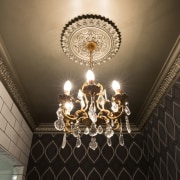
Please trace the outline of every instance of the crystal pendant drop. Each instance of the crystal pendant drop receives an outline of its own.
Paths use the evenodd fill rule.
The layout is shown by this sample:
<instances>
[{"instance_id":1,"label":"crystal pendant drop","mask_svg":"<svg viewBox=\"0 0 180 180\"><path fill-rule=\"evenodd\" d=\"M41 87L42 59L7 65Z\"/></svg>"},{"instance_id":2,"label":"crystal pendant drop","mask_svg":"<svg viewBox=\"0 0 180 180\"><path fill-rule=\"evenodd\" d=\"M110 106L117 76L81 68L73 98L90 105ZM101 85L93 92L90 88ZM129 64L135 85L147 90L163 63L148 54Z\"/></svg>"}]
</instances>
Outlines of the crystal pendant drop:
<instances>
[{"instance_id":1,"label":"crystal pendant drop","mask_svg":"<svg viewBox=\"0 0 180 180\"><path fill-rule=\"evenodd\" d=\"M89 144L89 148L92 148L90 149L95 150L98 146L98 142L97 144L96 139L97 138L93 137L92 136L91 141Z\"/></svg>"},{"instance_id":2,"label":"crystal pendant drop","mask_svg":"<svg viewBox=\"0 0 180 180\"><path fill-rule=\"evenodd\" d=\"M81 101L81 107L84 108L85 107L85 103L83 99Z\"/></svg>"},{"instance_id":3,"label":"crystal pendant drop","mask_svg":"<svg viewBox=\"0 0 180 180\"><path fill-rule=\"evenodd\" d=\"M77 97L79 100L83 99L83 93L81 89L80 88L77 96Z\"/></svg>"},{"instance_id":4,"label":"crystal pendant drop","mask_svg":"<svg viewBox=\"0 0 180 180\"><path fill-rule=\"evenodd\" d=\"M108 146L112 146L112 143L111 138L107 138L107 142Z\"/></svg>"},{"instance_id":5,"label":"crystal pendant drop","mask_svg":"<svg viewBox=\"0 0 180 180\"><path fill-rule=\"evenodd\" d=\"M84 134L87 135L89 134L89 128L87 126L84 131Z\"/></svg>"},{"instance_id":6,"label":"crystal pendant drop","mask_svg":"<svg viewBox=\"0 0 180 180\"><path fill-rule=\"evenodd\" d=\"M83 99L83 94L82 90L79 90L77 97L80 101L81 107L82 108L84 108L85 107L85 103Z\"/></svg>"},{"instance_id":7,"label":"crystal pendant drop","mask_svg":"<svg viewBox=\"0 0 180 180\"><path fill-rule=\"evenodd\" d=\"M99 125L97 129L98 134L102 134L103 133L103 129L101 125Z\"/></svg>"},{"instance_id":8,"label":"crystal pendant drop","mask_svg":"<svg viewBox=\"0 0 180 180\"><path fill-rule=\"evenodd\" d=\"M128 116L125 116L126 126L126 130L127 128L128 133L131 133L131 128L129 122Z\"/></svg>"},{"instance_id":9,"label":"crystal pendant drop","mask_svg":"<svg viewBox=\"0 0 180 180\"><path fill-rule=\"evenodd\" d=\"M100 96L98 104L99 103L104 109L105 100L106 99L102 96Z\"/></svg>"},{"instance_id":10,"label":"crystal pendant drop","mask_svg":"<svg viewBox=\"0 0 180 180\"><path fill-rule=\"evenodd\" d=\"M108 138L110 138L114 135L114 131L113 131L111 126L109 125L107 125L105 132L105 136Z\"/></svg>"},{"instance_id":11,"label":"crystal pendant drop","mask_svg":"<svg viewBox=\"0 0 180 180\"><path fill-rule=\"evenodd\" d=\"M65 124L63 120L61 119L59 119L55 121L54 124L55 128L60 131L64 130Z\"/></svg>"},{"instance_id":12,"label":"crystal pendant drop","mask_svg":"<svg viewBox=\"0 0 180 180\"><path fill-rule=\"evenodd\" d=\"M92 123L90 128L89 131L89 135L92 136L96 136L98 132L97 131L96 124Z\"/></svg>"},{"instance_id":13,"label":"crystal pendant drop","mask_svg":"<svg viewBox=\"0 0 180 180\"><path fill-rule=\"evenodd\" d=\"M114 127L114 122L115 121L111 120L111 127Z\"/></svg>"},{"instance_id":14,"label":"crystal pendant drop","mask_svg":"<svg viewBox=\"0 0 180 180\"><path fill-rule=\"evenodd\" d=\"M66 133L64 132L63 140L62 143L61 148L64 149L66 145Z\"/></svg>"},{"instance_id":15,"label":"crystal pendant drop","mask_svg":"<svg viewBox=\"0 0 180 180\"><path fill-rule=\"evenodd\" d=\"M78 149L81 145L81 141L80 136L78 136L76 142L76 146Z\"/></svg>"},{"instance_id":16,"label":"crystal pendant drop","mask_svg":"<svg viewBox=\"0 0 180 180\"><path fill-rule=\"evenodd\" d=\"M113 112L118 112L118 104L117 104L114 102L112 102L112 107L111 108Z\"/></svg>"},{"instance_id":17,"label":"crystal pendant drop","mask_svg":"<svg viewBox=\"0 0 180 180\"><path fill-rule=\"evenodd\" d=\"M56 112L58 118L58 120L61 115L62 117L62 109L61 105L58 106L60 106Z\"/></svg>"},{"instance_id":18,"label":"crystal pendant drop","mask_svg":"<svg viewBox=\"0 0 180 180\"><path fill-rule=\"evenodd\" d=\"M125 113L129 116L131 114L130 110L128 106L125 106Z\"/></svg>"},{"instance_id":19,"label":"crystal pendant drop","mask_svg":"<svg viewBox=\"0 0 180 180\"><path fill-rule=\"evenodd\" d=\"M78 137L81 131L82 130L80 130L78 125L75 125L72 131L72 133L74 137Z\"/></svg>"},{"instance_id":20,"label":"crystal pendant drop","mask_svg":"<svg viewBox=\"0 0 180 180\"><path fill-rule=\"evenodd\" d=\"M123 146L124 146L124 140L122 130L122 121L120 120L121 125L120 128L119 142L120 145Z\"/></svg>"},{"instance_id":21,"label":"crystal pendant drop","mask_svg":"<svg viewBox=\"0 0 180 180\"><path fill-rule=\"evenodd\" d=\"M124 134L120 133L119 138L119 142L121 146L124 146L124 140L123 135Z\"/></svg>"},{"instance_id":22,"label":"crystal pendant drop","mask_svg":"<svg viewBox=\"0 0 180 180\"><path fill-rule=\"evenodd\" d=\"M88 113L89 117L94 124L97 120L96 110L95 105L94 107L92 102L91 105L90 105Z\"/></svg>"}]
</instances>

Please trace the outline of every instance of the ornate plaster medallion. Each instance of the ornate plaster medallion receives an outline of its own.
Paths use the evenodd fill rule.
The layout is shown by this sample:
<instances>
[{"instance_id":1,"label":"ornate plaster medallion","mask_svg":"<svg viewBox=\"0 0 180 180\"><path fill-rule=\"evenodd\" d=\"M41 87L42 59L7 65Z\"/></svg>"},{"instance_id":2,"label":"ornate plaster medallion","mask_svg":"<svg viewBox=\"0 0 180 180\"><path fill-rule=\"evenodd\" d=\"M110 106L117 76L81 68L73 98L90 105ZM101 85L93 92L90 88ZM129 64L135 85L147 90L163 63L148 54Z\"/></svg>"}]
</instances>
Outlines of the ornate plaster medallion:
<instances>
[{"instance_id":1,"label":"ornate plaster medallion","mask_svg":"<svg viewBox=\"0 0 180 180\"><path fill-rule=\"evenodd\" d=\"M101 16L93 15L83 15L77 17L73 19L67 24L65 26L62 32L61 37L61 45L64 52L71 60L82 65L89 65L89 62L90 54L87 48L88 41L89 42L95 42L97 46L93 53L93 65L99 65L108 61L111 60L118 51L120 46L121 40L121 36L119 31L117 27L113 22L106 18Z\"/></svg>"}]
</instances>

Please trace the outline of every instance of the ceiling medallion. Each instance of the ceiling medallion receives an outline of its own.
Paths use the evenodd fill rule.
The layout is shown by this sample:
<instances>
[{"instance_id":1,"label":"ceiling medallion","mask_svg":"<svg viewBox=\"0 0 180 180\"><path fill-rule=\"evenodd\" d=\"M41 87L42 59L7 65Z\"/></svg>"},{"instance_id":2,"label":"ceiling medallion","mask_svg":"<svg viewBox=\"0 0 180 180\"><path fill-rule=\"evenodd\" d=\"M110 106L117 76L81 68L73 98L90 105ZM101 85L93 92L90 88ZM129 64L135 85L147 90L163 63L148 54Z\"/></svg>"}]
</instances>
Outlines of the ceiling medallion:
<instances>
[{"instance_id":1,"label":"ceiling medallion","mask_svg":"<svg viewBox=\"0 0 180 180\"><path fill-rule=\"evenodd\" d=\"M92 65L99 65L108 61L112 59L118 51L120 46L121 40L121 36L119 31L117 27L112 21L107 18L103 17L99 15L83 15L77 17L73 19L67 24L65 26L62 32L61 37L61 45L64 52L69 58L70 59L79 64L89 66L89 52L87 48L86 47L86 43L91 41L96 42L97 47L93 53L93 58L94 64Z\"/></svg>"}]
</instances>

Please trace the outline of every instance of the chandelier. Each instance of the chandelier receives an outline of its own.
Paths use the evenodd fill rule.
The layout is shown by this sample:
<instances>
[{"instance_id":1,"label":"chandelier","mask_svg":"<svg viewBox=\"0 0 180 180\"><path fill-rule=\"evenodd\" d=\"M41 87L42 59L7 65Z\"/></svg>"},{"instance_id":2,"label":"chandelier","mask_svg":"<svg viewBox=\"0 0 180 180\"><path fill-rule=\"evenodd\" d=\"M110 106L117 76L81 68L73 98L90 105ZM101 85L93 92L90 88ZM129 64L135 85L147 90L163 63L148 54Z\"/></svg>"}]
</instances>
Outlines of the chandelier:
<instances>
[{"instance_id":1,"label":"chandelier","mask_svg":"<svg viewBox=\"0 0 180 180\"><path fill-rule=\"evenodd\" d=\"M77 63L85 65L89 67L86 76L86 80L77 94L76 98L71 95L72 84L69 80L64 83L64 94L59 96L59 107L56 113L58 119L54 123L55 128L59 131L65 132L64 134L61 148L65 148L66 142L66 134L71 133L76 139L76 146L78 149L81 145L81 134L89 135L91 139L88 147L94 150L98 147L98 143L96 140L96 135L106 135L108 147L112 145L111 139L115 133L119 133L119 141L120 145L124 146L123 129L123 123L125 120L125 125L129 134L131 130L128 117L131 113L128 106L128 96L122 91L118 82L114 80L112 86L114 93L109 101L106 91L103 86L103 85L95 82L95 76L93 71L93 67L112 59L112 58L117 52L119 48L121 39L119 30L112 21L104 17L95 15L83 15L71 20L64 28L61 37L61 45L64 52L69 58Z\"/></svg>"}]
</instances>

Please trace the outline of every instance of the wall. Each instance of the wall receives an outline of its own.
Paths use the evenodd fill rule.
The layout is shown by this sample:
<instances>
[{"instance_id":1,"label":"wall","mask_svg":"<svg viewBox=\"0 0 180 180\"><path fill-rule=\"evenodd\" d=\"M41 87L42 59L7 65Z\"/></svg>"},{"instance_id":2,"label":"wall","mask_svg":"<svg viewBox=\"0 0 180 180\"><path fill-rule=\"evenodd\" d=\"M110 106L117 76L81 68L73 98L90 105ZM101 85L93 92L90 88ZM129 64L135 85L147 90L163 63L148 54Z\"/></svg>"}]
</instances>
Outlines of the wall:
<instances>
[{"instance_id":1,"label":"wall","mask_svg":"<svg viewBox=\"0 0 180 180\"><path fill-rule=\"evenodd\" d=\"M2 157L1 155L2 153L4 157L8 157L7 160L11 159L14 169L17 169L18 177L18 179L22 179L25 175L26 172L29 155L31 145L32 137L33 134L23 117L15 104L5 88L1 81L0 82L0 149L1 149L0 153L0 157Z\"/></svg>"},{"instance_id":2,"label":"wall","mask_svg":"<svg viewBox=\"0 0 180 180\"><path fill-rule=\"evenodd\" d=\"M149 165L148 175L150 180L155 180L159 179L164 180L168 179L169 180L176 180L180 179L180 77L168 92L154 112L151 117L148 123L144 129L144 153Z\"/></svg>"},{"instance_id":3,"label":"wall","mask_svg":"<svg viewBox=\"0 0 180 180\"><path fill-rule=\"evenodd\" d=\"M7 161L5 160L7 159L0 158L0 179L3 180L10 180L11 179L12 180L13 168L13 166Z\"/></svg>"},{"instance_id":4,"label":"wall","mask_svg":"<svg viewBox=\"0 0 180 180\"><path fill-rule=\"evenodd\" d=\"M81 137L83 144L79 149L75 147L76 140L71 134L67 138L68 143L65 148L61 149L62 138L62 134L34 134L32 144L27 173L27 180L40 180L38 179L47 180L56 180L60 179L67 180L73 179L74 180L92 180L90 179L96 180L100 179L107 180L123 179L128 180L134 179L141 180L145 180L147 172L147 163L144 157L142 149L143 143L143 139L141 134L131 135L125 135L125 146L123 147L119 145L119 135L114 135L112 139L112 147L107 146L105 136L98 136L97 141L99 144L99 148L94 151L88 148L88 145L90 141L90 137L85 135Z\"/></svg>"}]
</instances>

